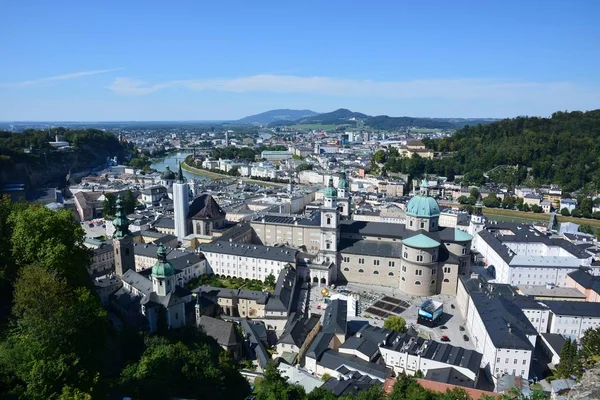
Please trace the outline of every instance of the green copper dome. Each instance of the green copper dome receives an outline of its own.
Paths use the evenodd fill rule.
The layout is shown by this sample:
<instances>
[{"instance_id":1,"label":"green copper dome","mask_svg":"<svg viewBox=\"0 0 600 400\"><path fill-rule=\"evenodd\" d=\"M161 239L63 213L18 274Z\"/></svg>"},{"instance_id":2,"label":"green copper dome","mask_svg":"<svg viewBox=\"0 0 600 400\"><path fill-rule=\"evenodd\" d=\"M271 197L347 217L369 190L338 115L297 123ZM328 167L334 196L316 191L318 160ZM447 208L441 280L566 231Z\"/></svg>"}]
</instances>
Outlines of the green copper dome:
<instances>
[{"instance_id":1,"label":"green copper dome","mask_svg":"<svg viewBox=\"0 0 600 400\"><path fill-rule=\"evenodd\" d=\"M163 173L162 172L161 178L164 180L175 180L177 176L176 175L170 168L168 165Z\"/></svg>"},{"instance_id":2,"label":"green copper dome","mask_svg":"<svg viewBox=\"0 0 600 400\"><path fill-rule=\"evenodd\" d=\"M113 237L119 239L124 237L130 233L129 228L130 222L128 219L124 210L122 197L119 195L116 201L116 216L113 221L113 225L115 229Z\"/></svg>"},{"instance_id":3,"label":"green copper dome","mask_svg":"<svg viewBox=\"0 0 600 400\"><path fill-rule=\"evenodd\" d=\"M435 199L427 194L422 195L417 195L412 198L407 205L406 214L410 216L421 217L425 218L438 217L440 214L440 210L439 205Z\"/></svg>"},{"instance_id":4,"label":"green copper dome","mask_svg":"<svg viewBox=\"0 0 600 400\"><path fill-rule=\"evenodd\" d=\"M167 255L167 251L165 247L161 244L158 249L157 253L158 257L158 261L154 265L152 268L152 276L159 277L167 277L175 275L175 270L171 263L166 260Z\"/></svg>"},{"instance_id":5,"label":"green copper dome","mask_svg":"<svg viewBox=\"0 0 600 400\"><path fill-rule=\"evenodd\" d=\"M340 174L339 182L338 183L338 189L342 189L349 190L349 183L346 176L346 172L344 171L343 170Z\"/></svg>"},{"instance_id":6,"label":"green copper dome","mask_svg":"<svg viewBox=\"0 0 600 400\"><path fill-rule=\"evenodd\" d=\"M330 177L328 187L323 191L324 197L328 197L329 198L333 197L337 197L338 194L336 189L333 184L333 178Z\"/></svg>"}]
</instances>

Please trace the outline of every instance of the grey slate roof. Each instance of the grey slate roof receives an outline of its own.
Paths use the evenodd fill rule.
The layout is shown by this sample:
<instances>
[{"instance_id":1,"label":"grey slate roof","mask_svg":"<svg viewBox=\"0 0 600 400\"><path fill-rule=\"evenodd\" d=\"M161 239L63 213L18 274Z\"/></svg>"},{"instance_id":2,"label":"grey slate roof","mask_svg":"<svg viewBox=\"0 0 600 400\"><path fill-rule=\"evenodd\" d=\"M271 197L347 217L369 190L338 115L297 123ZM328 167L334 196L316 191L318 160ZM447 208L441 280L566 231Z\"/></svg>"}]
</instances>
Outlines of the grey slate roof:
<instances>
[{"instance_id":1,"label":"grey slate roof","mask_svg":"<svg viewBox=\"0 0 600 400\"><path fill-rule=\"evenodd\" d=\"M152 291L152 283L149 279L137 272L133 270L127 270L121 278L123 281L134 287L138 290L145 295L149 295Z\"/></svg>"},{"instance_id":2,"label":"grey slate roof","mask_svg":"<svg viewBox=\"0 0 600 400\"><path fill-rule=\"evenodd\" d=\"M482 355L474 350L469 350L446 343L432 341L407 333L390 336L384 347L392 349L392 350L413 355L419 355L424 358L459 367L466 368L475 373L479 371Z\"/></svg>"},{"instance_id":3,"label":"grey slate roof","mask_svg":"<svg viewBox=\"0 0 600 400\"><path fill-rule=\"evenodd\" d=\"M537 332L523 312L519 307L510 300L502 296L491 298L483 294L477 293L470 295L476 308L495 347L499 348L529 350L533 350L533 346L526 335L537 335Z\"/></svg>"},{"instance_id":4,"label":"grey slate roof","mask_svg":"<svg viewBox=\"0 0 600 400\"><path fill-rule=\"evenodd\" d=\"M331 378L321 387L331 392L337 397L348 396L355 397L359 392L368 390L372 386L377 385L381 385L380 381L376 379L373 379L366 375L363 375L357 372L349 372L342 381L335 378Z\"/></svg>"},{"instance_id":5,"label":"grey slate roof","mask_svg":"<svg viewBox=\"0 0 600 400\"><path fill-rule=\"evenodd\" d=\"M225 242L217 241L218 242L207 244L202 244L198 246L198 249L203 252L208 252L261 259L263 259L291 263L295 263L298 250L285 247L276 247L251 244L246 244Z\"/></svg>"},{"instance_id":6,"label":"grey slate roof","mask_svg":"<svg viewBox=\"0 0 600 400\"><path fill-rule=\"evenodd\" d=\"M567 274L572 279L577 283L586 289L591 289L597 292L600 292L600 276L595 276L591 274L585 270L580 269Z\"/></svg>"},{"instance_id":7,"label":"grey slate roof","mask_svg":"<svg viewBox=\"0 0 600 400\"><path fill-rule=\"evenodd\" d=\"M543 301L542 303L546 305L555 315L560 316L592 317L600 318L600 304L592 302L570 301Z\"/></svg>"},{"instance_id":8,"label":"grey slate roof","mask_svg":"<svg viewBox=\"0 0 600 400\"><path fill-rule=\"evenodd\" d=\"M304 343L309 333L319 324L320 316L316 314L311 314L311 316L307 318L297 314L293 314L286 325L284 330L277 343L293 344L300 348Z\"/></svg>"},{"instance_id":9,"label":"grey slate roof","mask_svg":"<svg viewBox=\"0 0 600 400\"><path fill-rule=\"evenodd\" d=\"M166 217L162 217L152 225L157 228L174 229L174 219Z\"/></svg>"},{"instance_id":10,"label":"grey slate roof","mask_svg":"<svg viewBox=\"0 0 600 400\"><path fill-rule=\"evenodd\" d=\"M308 217L294 217L286 215L272 214L267 214L255 217L252 222L260 223L264 220L265 223L272 224L292 225L313 226L320 226L320 212L316 211Z\"/></svg>"},{"instance_id":11,"label":"grey slate roof","mask_svg":"<svg viewBox=\"0 0 600 400\"><path fill-rule=\"evenodd\" d=\"M322 354L321 359L316 362L322 366L333 370L337 370L345 366L351 371L357 371L363 374L368 374L383 380L387 378L390 374L390 369L384 365L365 361L357 356L340 353L339 351L328 349Z\"/></svg>"},{"instance_id":12,"label":"grey slate roof","mask_svg":"<svg viewBox=\"0 0 600 400\"><path fill-rule=\"evenodd\" d=\"M261 367L261 368L265 368L268 362L271 358L265 348L258 329L257 328L260 324L249 321L246 319L241 319L240 325L246 336L249 343L249 347L254 356L258 361Z\"/></svg>"},{"instance_id":13,"label":"grey slate roof","mask_svg":"<svg viewBox=\"0 0 600 400\"><path fill-rule=\"evenodd\" d=\"M542 333L539 335L543 337L543 338L553 350L556 354L560 355L561 352L563 347L566 340L566 338L560 334L554 333Z\"/></svg>"},{"instance_id":14,"label":"grey slate roof","mask_svg":"<svg viewBox=\"0 0 600 400\"><path fill-rule=\"evenodd\" d=\"M407 230L403 224L395 224L365 221L342 220L340 223L341 238L350 234L357 234L362 236L381 237L394 238L401 239L408 236L412 232Z\"/></svg>"},{"instance_id":15,"label":"grey slate roof","mask_svg":"<svg viewBox=\"0 0 600 400\"><path fill-rule=\"evenodd\" d=\"M318 360L325 351L329 348L329 344L335 335L332 333L319 332L309 347L306 354L307 357L310 357Z\"/></svg>"},{"instance_id":16,"label":"grey slate roof","mask_svg":"<svg viewBox=\"0 0 600 400\"><path fill-rule=\"evenodd\" d=\"M438 382L451 384L464 387L474 388L475 382L454 368L452 367L447 367L448 368L432 369L428 370L426 376L425 374L425 379Z\"/></svg>"},{"instance_id":17,"label":"grey slate roof","mask_svg":"<svg viewBox=\"0 0 600 400\"><path fill-rule=\"evenodd\" d=\"M270 295L268 292L256 291L241 289L234 289L222 288L207 286L201 286L191 291L199 293L205 296L219 298L231 298L229 299L238 298L251 300L255 300L259 304L266 304L268 300Z\"/></svg>"},{"instance_id":18,"label":"grey slate roof","mask_svg":"<svg viewBox=\"0 0 600 400\"><path fill-rule=\"evenodd\" d=\"M388 257L401 258L402 246L400 242L387 242L368 240L342 239L338 247L340 253L349 254L353 254L373 256Z\"/></svg>"},{"instance_id":19,"label":"grey slate roof","mask_svg":"<svg viewBox=\"0 0 600 400\"><path fill-rule=\"evenodd\" d=\"M287 267L282 269L278 277L273 295L269 300L265 308L266 311L271 311L286 312L289 314L294 304L294 300L296 293L297 272L291 267Z\"/></svg>"},{"instance_id":20,"label":"grey slate roof","mask_svg":"<svg viewBox=\"0 0 600 400\"><path fill-rule=\"evenodd\" d=\"M220 345L228 347L230 346L234 346L239 343L239 341L236 335L235 328L233 323L214 318L207 316L201 316L199 320L199 325L205 332L209 336L213 337Z\"/></svg>"},{"instance_id":21,"label":"grey slate roof","mask_svg":"<svg viewBox=\"0 0 600 400\"><path fill-rule=\"evenodd\" d=\"M327 307L323 316L322 331L326 333L342 334L345 335L347 331L347 301L337 299L330 302Z\"/></svg>"},{"instance_id":22,"label":"grey slate roof","mask_svg":"<svg viewBox=\"0 0 600 400\"><path fill-rule=\"evenodd\" d=\"M379 350L377 343L374 342L363 337L361 338L354 336L347 339L340 347L342 349L348 349L357 351L367 357L371 360L378 354Z\"/></svg>"}]
</instances>

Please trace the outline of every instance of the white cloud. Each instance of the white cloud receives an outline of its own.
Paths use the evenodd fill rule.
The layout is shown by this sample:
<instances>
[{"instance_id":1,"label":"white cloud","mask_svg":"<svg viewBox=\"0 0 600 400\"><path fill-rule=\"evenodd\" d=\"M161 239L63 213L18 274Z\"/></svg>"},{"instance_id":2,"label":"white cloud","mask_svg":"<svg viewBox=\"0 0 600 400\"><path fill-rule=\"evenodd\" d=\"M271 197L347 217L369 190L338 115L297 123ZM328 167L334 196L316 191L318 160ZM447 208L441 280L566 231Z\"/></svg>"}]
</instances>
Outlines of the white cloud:
<instances>
[{"instance_id":1,"label":"white cloud","mask_svg":"<svg viewBox=\"0 0 600 400\"><path fill-rule=\"evenodd\" d=\"M25 81L13 83L0 84L0 86L9 87L26 87L37 86L49 83L77 79L82 77L103 74L118 71L124 68L116 68L114 69L95 70L89 71L83 71L65 74L56 76L41 78Z\"/></svg>"},{"instance_id":2,"label":"white cloud","mask_svg":"<svg viewBox=\"0 0 600 400\"><path fill-rule=\"evenodd\" d=\"M265 74L234 78L176 80L157 83L148 83L125 77L116 78L107 88L122 95L140 96L170 88L182 88L195 91L214 91L244 93L249 92L286 93L308 94L340 97L404 99L432 98L456 100L475 99L502 99L529 100L544 99L551 95L564 97L597 95L597 91L582 88L569 82L525 82L485 79L432 79L405 81L383 81L348 79L325 77L306 77L287 75L269 75Z\"/></svg>"}]
</instances>

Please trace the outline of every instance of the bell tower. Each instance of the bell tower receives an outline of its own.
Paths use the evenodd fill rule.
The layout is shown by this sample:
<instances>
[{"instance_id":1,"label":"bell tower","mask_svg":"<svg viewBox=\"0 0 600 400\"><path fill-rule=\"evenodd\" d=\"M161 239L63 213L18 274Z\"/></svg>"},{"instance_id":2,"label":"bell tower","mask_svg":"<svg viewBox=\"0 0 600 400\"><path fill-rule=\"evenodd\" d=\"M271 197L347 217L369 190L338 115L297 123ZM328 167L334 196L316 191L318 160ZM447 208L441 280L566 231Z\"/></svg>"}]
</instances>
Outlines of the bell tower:
<instances>
[{"instance_id":1,"label":"bell tower","mask_svg":"<svg viewBox=\"0 0 600 400\"><path fill-rule=\"evenodd\" d=\"M339 212L337 200L338 193L333 184L333 178L330 177L328 187L323 191L324 199L324 203L321 209L321 233L320 254L325 261L335 262L337 257L337 248L339 241Z\"/></svg>"},{"instance_id":2,"label":"bell tower","mask_svg":"<svg viewBox=\"0 0 600 400\"><path fill-rule=\"evenodd\" d=\"M115 265L115 271L117 276L121 276L128 270L135 270L135 261L133 244L129 229L129 221L124 210L122 197L119 195L116 202L116 215L113 224L115 231L113 235L113 246Z\"/></svg>"}]
</instances>

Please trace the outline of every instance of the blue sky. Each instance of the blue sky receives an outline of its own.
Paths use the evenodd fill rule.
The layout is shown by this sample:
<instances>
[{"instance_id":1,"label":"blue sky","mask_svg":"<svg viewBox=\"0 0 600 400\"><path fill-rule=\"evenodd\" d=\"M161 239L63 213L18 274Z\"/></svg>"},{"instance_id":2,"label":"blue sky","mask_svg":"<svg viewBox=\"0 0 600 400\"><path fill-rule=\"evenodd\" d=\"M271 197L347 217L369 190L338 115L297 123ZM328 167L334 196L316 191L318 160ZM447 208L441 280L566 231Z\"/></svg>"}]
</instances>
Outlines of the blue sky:
<instances>
[{"instance_id":1,"label":"blue sky","mask_svg":"<svg viewBox=\"0 0 600 400\"><path fill-rule=\"evenodd\" d=\"M0 120L68 120L91 121L120 120L200 120L233 119L275 108L308 108L322 113L342 107L374 115L442 117L510 117L518 115L548 115L557 110L584 110L600 108L600 2L596 0L386 1L127 1L42 1L5 1L0 3L0 59Z\"/></svg>"}]
</instances>

